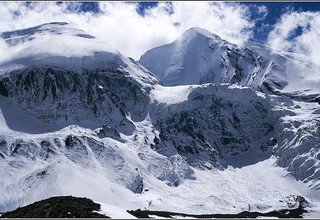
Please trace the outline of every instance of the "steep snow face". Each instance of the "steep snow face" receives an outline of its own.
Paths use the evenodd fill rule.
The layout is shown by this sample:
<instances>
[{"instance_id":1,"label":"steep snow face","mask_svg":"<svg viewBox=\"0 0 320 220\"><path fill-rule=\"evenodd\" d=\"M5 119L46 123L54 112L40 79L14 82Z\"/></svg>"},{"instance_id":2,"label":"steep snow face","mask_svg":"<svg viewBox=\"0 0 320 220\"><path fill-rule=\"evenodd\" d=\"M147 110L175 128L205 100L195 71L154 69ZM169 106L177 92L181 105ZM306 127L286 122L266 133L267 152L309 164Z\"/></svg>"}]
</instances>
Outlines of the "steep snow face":
<instances>
[{"instance_id":1,"label":"steep snow face","mask_svg":"<svg viewBox=\"0 0 320 220\"><path fill-rule=\"evenodd\" d=\"M244 46L253 51L263 57L272 60L284 68L279 70L286 72L286 74L282 74L278 72L275 74L273 74L273 78L278 77L282 78L289 82L282 90L283 92L290 93L295 93L299 92L303 94L309 95L314 94L320 94L320 78L319 74L320 70L320 67L302 57L298 54L288 53L280 54L272 53L270 47L254 42L249 42Z\"/></svg>"},{"instance_id":2,"label":"steep snow face","mask_svg":"<svg viewBox=\"0 0 320 220\"><path fill-rule=\"evenodd\" d=\"M320 189L320 120L320 109L318 104L314 103L308 103L295 101L282 97L275 97L270 98L274 105L275 112L279 115L280 119L277 123L276 127L277 133L276 138L278 143L274 150L274 154L279 157L278 164L280 166L287 167L291 174L299 180L306 182L311 187Z\"/></svg>"},{"instance_id":3,"label":"steep snow face","mask_svg":"<svg viewBox=\"0 0 320 220\"><path fill-rule=\"evenodd\" d=\"M312 90L313 93L319 93L319 85L320 81L318 77L314 72L319 71L318 67L308 65L304 62L299 61L296 56L294 58L287 55L274 54L266 46L251 42L247 43L244 47L239 47L230 43L207 31L199 28L191 28L185 32L182 36L170 44L164 45L150 50L141 56L139 62L144 66L157 75L165 85L184 85L208 83L228 83L251 87L260 89L266 92L271 92L275 90L284 90L290 92L300 90Z\"/></svg>"},{"instance_id":4,"label":"steep snow face","mask_svg":"<svg viewBox=\"0 0 320 220\"><path fill-rule=\"evenodd\" d=\"M165 85L176 85L195 84L211 82L218 83L232 83L242 85L257 87L265 83L273 88L282 89L286 84L286 72L282 65L287 60L279 56L277 59L269 59L269 53L267 57L259 55L248 49L238 47L205 30L198 28L191 28L185 32L182 36L170 44L155 48L147 52L141 56L140 63L159 76Z\"/></svg>"}]
</instances>

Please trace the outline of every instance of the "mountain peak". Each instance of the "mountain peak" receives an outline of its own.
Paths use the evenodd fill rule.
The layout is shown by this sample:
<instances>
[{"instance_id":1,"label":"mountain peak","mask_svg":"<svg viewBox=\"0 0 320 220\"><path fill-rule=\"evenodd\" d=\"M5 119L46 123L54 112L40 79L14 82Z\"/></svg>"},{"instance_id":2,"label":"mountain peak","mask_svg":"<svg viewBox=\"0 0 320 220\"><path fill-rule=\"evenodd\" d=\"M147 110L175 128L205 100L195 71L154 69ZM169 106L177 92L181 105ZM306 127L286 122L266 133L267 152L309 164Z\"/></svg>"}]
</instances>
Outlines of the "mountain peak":
<instances>
[{"instance_id":1,"label":"mountain peak","mask_svg":"<svg viewBox=\"0 0 320 220\"><path fill-rule=\"evenodd\" d=\"M20 66L28 66L41 63L41 62L52 65L54 63L58 65L64 64L69 67L77 68L83 66L83 57L95 57L94 60L104 60L110 56L120 57L119 52L106 42L100 40L89 34L83 30L79 29L73 25L65 22L52 22L50 23L46 23L29 28L0 33L0 37L8 44L7 56L0 63L0 72L10 69L20 68ZM106 53L110 55L101 55Z\"/></svg>"},{"instance_id":2,"label":"mountain peak","mask_svg":"<svg viewBox=\"0 0 320 220\"><path fill-rule=\"evenodd\" d=\"M145 53L141 58L139 62L160 78L165 85L183 85L209 83L230 83L245 86L264 88L265 84L278 89L283 89L287 84L285 68L282 63L278 58L271 58L270 51L266 51L262 48L264 57L262 62L255 53L248 49L237 46L226 41L204 29L194 27L185 31L183 35L168 46L156 48ZM267 80L264 76L267 71L269 77ZM257 73L257 67L261 68Z\"/></svg>"},{"instance_id":3,"label":"mountain peak","mask_svg":"<svg viewBox=\"0 0 320 220\"><path fill-rule=\"evenodd\" d=\"M183 33L182 37L184 38L188 38L197 36L201 35L199 36L204 36L208 38L218 39L222 39L219 36L212 33L205 29L204 29L197 27L192 27L188 29Z\"/></svg>"},{"instance_id":4,"label":"mountain peak","mask_svg":"<svg viewBox=\"0 0 320 220\"><path fill-rule=\"evenodd\" d=\"M93 36L88 34L84 31L80 29L75 28L70 24L66 22L52 22L50 23L46 23L29 28L16 30L14 31L4 32L0 33L0 37L4 39L9 45L13 46L18 44L22 42L29 41L36 39L36 37L52 35L62 35L67 36L65 35L90 39L96 38Z\"/></svg>"}]
</instances>

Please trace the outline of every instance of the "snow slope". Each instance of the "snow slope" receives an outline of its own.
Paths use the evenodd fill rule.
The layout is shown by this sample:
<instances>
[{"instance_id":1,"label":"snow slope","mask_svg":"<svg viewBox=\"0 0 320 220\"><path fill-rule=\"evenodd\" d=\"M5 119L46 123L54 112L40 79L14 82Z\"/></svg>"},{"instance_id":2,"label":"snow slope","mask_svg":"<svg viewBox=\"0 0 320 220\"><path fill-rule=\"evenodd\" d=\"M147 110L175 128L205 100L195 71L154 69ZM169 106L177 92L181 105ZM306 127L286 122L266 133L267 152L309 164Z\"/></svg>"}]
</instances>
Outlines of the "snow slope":
<instances>
[{"instance_id":1,"label":"snow slope","mask_svg":"<svg viewBox=\"0 0 320 220\"><path fill-rule=\"evenodd\" d=\"M157 79L148 71L143 67L134 61L121 55L119 52L107 43L92 36L79 29L73 28L70 24L63 22L53 22L26 29L1 33L0 37L3 38L8 45L7 58L0 61L0 73L4 74L9 71L20 69L32 66L47 66L63 68L70 71L80 72L84 69L89 70L100 68L116 68L120 66L125 70L128 70L132 76L140 82L157 83Z\"/></svg>"},{"instance_id":2,"label":"snow slope","mask_svg":"<svg viewBox=\"0 0 320 220\"><path fill-rule=\"evenodd\" d=\"M144 66L157 75L165 85L184 85L208 83L231 83L260 89L264 91L282 90L288 92L303 90L313 93L320 93L319 86L319 68L310 63L306 65L307 61L299 59L299 56L291 56L287 54L275 54L266 46L253 42L249 42L243 47L232 44L211 33L206 30L198 28L190 28L180 37L171 43L150 50L141 56L139 62Z\"/></svg>"},{"instance_id":3,"label":"snow slope","mask_svg":"<svg viewBox=\"0 0 320 220\"><path fill-rule=\"evenodd\" d=\"M293 101L287 96L264 94L244 85L247 78L235 79L234 84L219 84L187 85L164 87L152 73L135 61L109 49L101 48L95 38L64 23L50 23L27 29L2 34L12 49L12 57L0 64L0 213L55 195L70 195L88 197L102 204L102 212L114 217L132 217L124 211L130 209L149 209L199 214L212 213L236 213L246 210L263 212L297 205L296 196L304 196L310 205L306 208L315 211L306 215L319 215L320 206L319 199L319 104L302 101ZM37 49L39 41L48 39L58 45L63 38L65 46L74 47L65 40L71 37L74 42L92 41L92 44L77 44L73 54L65 54L49 49L44 52ZM226 43L218 37L200 29L194 29L189 32L185 40L189 42L190 37L201 35L203 45L211 38L213 47L218 42ZM19 39L18 43L12 39ZM28 51L25 46L30 46Z\"/></svg>"},{"instance_id":4,"label":"snow slope","mask_svg":"<svg viewBox=\"0 0 320 220\"><path fill-rule=\"evenodd\" d=\"M273 209L287 208L286 199L291 195L301 195L307 198L310 204L317 205L319 199L315 190L289 176L287 171L283 168L276 166L276 158L271 158L251 165L240 167L229 166L223 170L203 170L192 167L194 179L187 179L177 187L169 186L161 177L157 176L163 172L163 177L167 176L170 169L174 169L168 159L151 150L146 145L142 146L139 142L133 142L129 150L128 143L124 144L108 139L98 141L108 144L99 149L92 144L85 144L88 154L78 149L74 152L63 146L59 148L57 144L51 144L55 153L51 153L47 158L44 153L34 154L27 149L25 153L19 152L10 156L5 155L5 159L1 161L1 168L2 178L0 190L2 211L10 210L22 205L28 204L41 199L55 195L64 195L85 196L106 204L104 213L119 217L126 217L121 210L142 208L199 214L208 213L235 213L245 210L269 211ZM40 140L61 139L67 132L75 135L84 135L88 130L77 128L70 128L52 134L42 135L32 135L20 134L21 138L40 142ZM130 191L127 187L138 172L143 178L143 191L139 194ZM145 140L145 131L148 120L137 124L137 132L128 139L137 137L138 140ZM241 156L237 156L232 159L236 160ZM109 209L114 206L118 209ZM34 153L40 151L39 147ZM246 157L247 161L251 156Z\"/></svg>"},{"instance_id":5,"label":"snow slope","mask_svg":"<svg viewBox=\"0 0 320 220\"><path fill-rule=\"evenodd\" d=\"M286 201L290 201L295 205L292 195L302 195L309 201L311 210L315 210L319 203L318 190L311 187L301 181L295 180L286 169L276 166L280 159L271 155L272 146L268 146L266 151L257 146L236 155L226 155L218 160L224 161L224 167L207 169L190 166L184 156L177 152L171 156L165 155L161 152L151 149L155 138L159 132L149 116L141 122L134 122L135 128L132 134L127 135L120 133L121 140L98 136L97 131L73 125L52 133L34 134L22 133L6 128L1 136L1 154L4 158L0 159L2 176L1 187L1 210L6 211L45 198L56 195L65 195L84 196L103 203L108 207L115 206L119 208L114 213L111 209L104 212L118 216L124 210L142 208L199 214L208 213L237 213L244 210L268 211L288 207ZM235 88L238 95L244 89L218 86L216 95L228 96L228 92L232 93ZM171 88L162 87L157 91L151 91L158 94L170 92ZM167 106L178 105L189 100L178 100L173 104ZM152 99L152 101L157 107L162 100ZM207 91L203 88L213 86L209 83L198 91ZM249 93L255 94L249 88L244 96L248 97ZM190 91L186 90L185 95L189 97ZM5 128L5 123L0 126Z\"/></svg>"},{"instance_id":6,"label":"snow slope","mask_svg":"<svg viewBox=\"0 0 320 220\"><path fill-rule=\"evenodd\" d=\"M276 97L272 97L272 102L275 102L274 110L281 116L277 128L278 132L276 136L278 144L274 149L274 154L279 157L278 166L287 167L289 172L299 180L301 180L308 184L309 187L320 189L320 141L319 143L320 135L319 125L320 121L320 111L319 104L313 103L309 103L287 100L283 98Z\"/></svg>"}]
</instances>

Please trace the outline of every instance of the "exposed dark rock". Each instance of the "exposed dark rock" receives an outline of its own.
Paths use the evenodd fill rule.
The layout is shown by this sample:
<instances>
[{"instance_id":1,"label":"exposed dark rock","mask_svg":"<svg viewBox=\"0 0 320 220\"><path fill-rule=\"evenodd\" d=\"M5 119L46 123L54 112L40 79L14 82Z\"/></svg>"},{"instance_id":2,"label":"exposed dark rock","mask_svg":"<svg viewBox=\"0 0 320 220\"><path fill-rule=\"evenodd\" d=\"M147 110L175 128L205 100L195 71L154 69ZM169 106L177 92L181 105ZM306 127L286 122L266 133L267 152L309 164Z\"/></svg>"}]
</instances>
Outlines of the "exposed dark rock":
<instances>
[{"instance_id":1,"label":"exposed dark rock","mask_svg":"<svg viewBox=\"0 0 320 220\"><path fill-rule=\"evenodd\" d=\"M108 137L114 139L119 140L121 139L120 134L116 129L111 127L107 125L102 126L97 133L97 135L99 138L103 138Z\"/></svg>"},{"instance_id":2,"label":"exposed dark rock","mask_svg":"<svg viewBox=\"0 0 320 220\"><path fill-rule=\"evenodd\" d=\"M262 147L260 147L263 152L267 151L270 147L272 147L277 143L277 139L276 138L272 138L266 142L265 143L260 146Z\"/></svg>"},{"instance_id":3,"label":"exposed dark rock","mask_svg":"<svg viewBox=\"0 0 320 220\"><path fill-rule=\"evenodd\" d=\"M76 163L87 161L88 157L88 150L84 142L84 137L80 137L72 135L68 135L65 141L65 146L68 151L66 154L67 158Z\"/></svg>"},{"instance_id":4,"label":"exposed dark rock","mask_svg":"<svg viewBox=\"0 0 320 220\"><path fill-rule=\"evenodd\" d=\"M65 144L67 148L70 148L74 146L78 139L74 136L72 135L68 135L65 141Z\"/></svg>"},{"instance_id":5,"label":"exposed dark rock","mask_svg":"<svg viewBox=\"0 0 320 220\"><path fill-rule=\"evenodd\" d=\"M6 83L4 81L0 81L0 95L6 97L8 97L9 94Z\"/></svg>"},{"instance_id":6,"label":"exposed dark rock","mask_svg":"<svg viewBox=\"0 0 320 220\"><path fill-rule=\"evenodd\" d=\"M36 66L15 70L0 76L0 95L4 96L16 103L23 111L48 124L55 122L60 119L62 123L60 128L70 125L71 121L80 121L86 119L95 122L92 129L96 129L106 123L112 127L118 127L120 132L125 132L130 133L132 125L122 125L123 120L130 115L132 120L143 120L147 113L147 109L150 100L147 89L130 77L129 73L124 70L117 64L112 64L110 68L90 70L84 70L80 73L61 68L44 66L38 67ZM50 108L43 108L43 104L50 105Z\"/></svg>"},{"instance_id":7,"label":"exposed dark rock","mask_svg":"<svg viewBox=\"0 0 320 220\"><path fill-rule=\"evenodd\" d=\"M59 197L53 197L43 200L34 203L17 209L13 211L2 214L0 218L110 218L107 216L95 212L100 210L100 204L94 203L91 199L68 196L61 196Z\"/></svg>"},{"instance_id":8,"label":"exposed dark rock","mask_svg":"<svg viewBox=\"0 0 320 220\"><path fill-rule=\"evenodd\" d=\"M230 92L225 88L211 85L206 87L194 89L188 96L188 101L178 103L167 106L162 106L156 109L161 109L157 114L155 120L155 126L159 131L159 135L155 137L151 147L154 150L166 156L171 156L177 153L184 158L186 158L187 164L201 168L208 168L208 163L211 167L223 167L223 156L235 156L254 148L258 148L255 143L262 141L267 142L270 138L274 136L273 114L267 101L260 97L255 96L248 88L245 94L252 96L253 101L244 104L231 98L235 94L225 95ZM269 144L275 145L271 141L260 148L265 151ZM226 92L223 95L218 92L221 88Z\"/></svg>"},{"instance_id":9,"label":"exposed dark rock","mask_svg":"<svg viewBox=\"0 0 320 220\"><path fill-rule=\"evenodd\" d=\"M143 178L141 176L137 176L134 178L134 182L132 183L130 189L131 187L131 191L137 194L141 194L143 191L144 184L143 183Z\"/></svg>"},{"instance_id":10,"label":"exposed dark rock","mask_svg":"<svg viewBox=\"0 0 320 220\"><path fill-rule=\"evenodd\" d=\"M21 147L21 144L19 143L17 143L13 149L12 154L16 154Z\"/></svg>"},{"instance_id":11,"label":"exposed dark rock","mask_svg":"<svg viewBox=\"0 0 320 220\"><path fill-rule=\"evenodd\" d=\"M38 177L43 178L46 174L47 176L47 171L43 170L45 171L42 171L36 174Z\"/></svg>"},{"instance_id":12,"label":"exposed dark rock","mask_svg":"<svg viewBox=\"0 0 320 220\"><path fill-rule=\"evenodd\" d=\"M302 218L303 213L304 213L308 212L301 206L297 207L299 208L291 209L287 209L277 210L265 213L257 212L244 211L236 214L209 214L199 215L180 213L168 212L164 211L160 211L140 210L142 209L134 210L128 210L128 213L138 218L150 218L150 215L162 217L167 218L173 218L173 215L176 219L178 217L177 216L189 218L248 218L267 217L288 218Z\"/></svg>"},{"instance_id":13,"label":"exposed dark rock","mask_svg":"<svg viewBox=\"0 0 320 220\"><path fill-rule=\"evenodd\" d=\"M92 36L93 35L85 34L76 34L77 36L90 39L96 38Z\"/></svg>"}]
</instances>

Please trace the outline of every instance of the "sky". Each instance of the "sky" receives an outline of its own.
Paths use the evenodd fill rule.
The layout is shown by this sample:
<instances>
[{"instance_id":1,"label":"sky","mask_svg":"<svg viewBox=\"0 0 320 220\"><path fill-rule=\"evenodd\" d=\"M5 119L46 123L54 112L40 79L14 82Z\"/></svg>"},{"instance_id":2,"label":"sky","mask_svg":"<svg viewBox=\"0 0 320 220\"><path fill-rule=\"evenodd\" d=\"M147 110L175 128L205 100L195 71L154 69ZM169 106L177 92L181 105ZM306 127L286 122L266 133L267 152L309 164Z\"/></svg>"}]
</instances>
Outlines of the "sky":
<instances>
[{"instance_id":1,"label":"sky","mask_svg":"<svg viewBox=\"0 0 320 220\"><path fill-rule=\"evenodd\" d=\"M256 30L253 35L252 40L263 43L265 43L268 37L268 33L272 30L272 26L276 24L276 23L282 15L290 10L300 12L306 11L315 12L320 11L320 3L314 2L239 2L239 3L253 8L251 11L251 16L253 20L260 16L260 13L255 13L254 6L266 6L268 12L264 19L259 20L256 24ZM99 13L99 4L96 2L82 2L81 5L81 10L86 12L90 12ZM159 3L154 1L155 2L138 2L137 12L143 16L145 12L149 8L156 7ZM298 35L301 32L297 32Z\"/></svg>"},{"instance_id":2,"label":"sky","mask_svg":"<svg viewBox=\"0 0 320 220\"><path fill-rule=\"evenodd\" d=\"M320 50L320 2L307 3L301 2L207 2L200 2L1 2L0 15L2 19L0 26L0 32L10 31L35 26L43 23L59 21L67 22L108 43L125 55L138 60L143 53L155 47L172 42L188 29L195 26L206 29L211 32L230 42L241 46L250 41L254 41L268 45L274 52L295 52L320 65L320 60L318 54ZM0 38L0 50L6 46Z\"/></svg>"}]
</instances>

